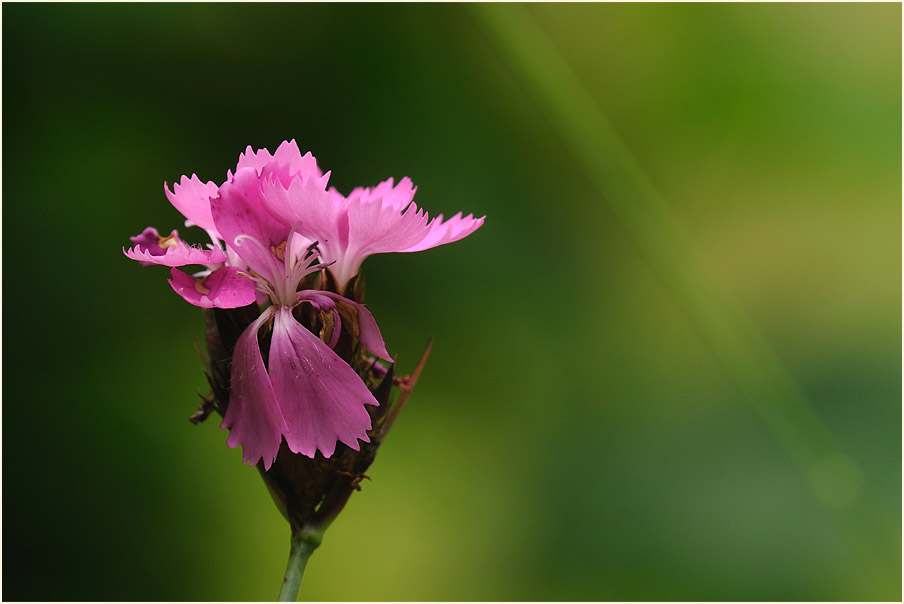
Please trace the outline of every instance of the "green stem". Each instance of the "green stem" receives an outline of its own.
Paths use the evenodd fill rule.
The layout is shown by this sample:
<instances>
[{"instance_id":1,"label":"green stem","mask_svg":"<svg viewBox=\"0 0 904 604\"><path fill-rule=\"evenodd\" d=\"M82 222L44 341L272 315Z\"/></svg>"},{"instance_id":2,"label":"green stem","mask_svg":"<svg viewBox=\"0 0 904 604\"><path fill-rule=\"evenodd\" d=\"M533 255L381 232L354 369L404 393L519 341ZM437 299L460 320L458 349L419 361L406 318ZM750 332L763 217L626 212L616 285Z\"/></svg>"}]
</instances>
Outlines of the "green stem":
<instances>
[{"instance_id":1,"label":"green stem","mask_svg":"<svg viewBox=\"0 0 904 604\"><path fill-rule=\"evenodd\" d=\"M307 534L299 537L292 537L290 554L278 601L283 602L293 602L297 601L300 586L308 559L320 543L320 535Z\"/></svg>"}]
</instances>

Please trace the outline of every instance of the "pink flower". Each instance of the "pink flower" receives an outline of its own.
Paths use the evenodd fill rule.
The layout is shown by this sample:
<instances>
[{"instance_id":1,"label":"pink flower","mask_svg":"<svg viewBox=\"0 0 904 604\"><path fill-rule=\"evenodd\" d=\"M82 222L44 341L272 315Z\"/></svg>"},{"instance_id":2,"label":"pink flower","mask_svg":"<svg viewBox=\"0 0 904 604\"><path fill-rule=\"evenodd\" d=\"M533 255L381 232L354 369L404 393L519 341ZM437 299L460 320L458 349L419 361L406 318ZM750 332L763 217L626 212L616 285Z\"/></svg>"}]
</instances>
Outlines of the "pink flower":
<instances>
[{"instance_id":1,"label":"pink flower","mask_svg":"<svg viewBox=\"0 0 904 604\"><path fill-rule=\"evenodd\" d=\"M365 307L332 291L297 290L303 278L325 268L333 275L337 292L344 293L369 254L420 251L464 238L479 228L485 219L459 213L445 221L441 215L432 219L412 201L416 190L409 179L388 180L372 188L355 188L347 198L327 186L330 173L323 174L310 152L302 156L294 140L282 143L274 154L248 147L223 185L202 181L195 175L163 188L168 199L186 218L185 225L205 229L212 243L204 248L185 244L175 231L163 238L153 227L131 239L135 246L123 253L144 265L157 264L171 267L170 286L189 303L206 308L237 308L269 301L269 306L243 331L233 350L229 402L221 427L231 430L227 442L232 447L243 446L243 460L253 465L261 459L269 470L284 438L291 451L311 457L319 451L327 458L334 453L337 440L357 451L372 424L366 406L379 404L356 372L333 351L342 328L340 316L352 317L356 324L345 327L375 356L391 362L377 324ZM323 341L295 319L293 310L304 303L312 306L323 320ZM259 333L266 328L271 330L268 358L265 364L259 342ZM196 265L200 270L190 274L177 268Z\"/></svg>"},{"instance_id":2,"label":"pink flower","mask_svg":"<svg viewBox=\"0 0 904 604\"><path fill-rule=\"evenodd\" d=\"M365 258L376 253L420 251L462 239L477 230L484 223L484 217L475 218L470 214L463 218L461 212L446 220L440 215L432 219L412 201L416 190L406 176L395 186L392 178L372 188L355 188L346 199L334 189L326 190L328 175L322 174L310 152L302 158L294 141L282 144L270 163L258 162L263 206L283 225L298 225L298 232L313 241L318 241L322 261L329 266L339 292L343 292L348 284L358 273Z\"/></svg>"},{"instance_id":3,"label":"pink flower","mask_svg":"<svg viewBox=\"0 0 904 604\"><path fill-rule=\"evenodd\" d=\"M243 447L243 460L253 465L262 460L267 470L276 458L283 437L291 451L312 457L319 451L327 458L334 453L337 440L357 450L359 440L369 442L367 431L372 426L365 405L379 405L357 373L332 350L341 331L340 307L357 319L357 336L362 345L380 358L391 361L376 323L364 306L329 291L296 290L303 277L323 268L310 240L298 234L298 229L276 221L263 207L260 193L258 164L274 160L265 149L255 154L249 149L240 158L235 175L219 187L184 177L167 196L186 218L186 224L204 227L214 243L206 249L186 245L175 232L163 238L151 227L132 239L134 247L123 253L145 265L158 264L172 267L170 284L186 301L201 307L235 308L248 305L260 297L271 304L241 335L233 352L230 401L221 427L230 429L227 445ZM332 317L329 346L294 319L292 310L305 303ZM257 336L261 328L272 323L268 365L264 364ZM192 276L174 267L198 265L203 269ZM313 163L298 157L300 170Z\"/></svg>"},{"instance_id":4,"label":"pink flower","mask_svg":"<svg viewBox=\"0 0 904 604\"><path fill-rule=\"evenodd\" d=\"M331 313L334 325L329 343L335 346L341 325L338 305L346 305L356 310L361 343L378 357L391 361L375 321L362 305L331 292L312 290L297 291L298 284L307 275L325 267L313 264L318 255L294 227L287 230L262 208L256 170L252 167L238 168L233 178L220 187L218 197L210 201L216 227L249 268L248 275L259 291L266 293L272 305L240 335L233 357L232 384L229 405L221 427L231 429L227 444L233 447L242 444L244 461L253 464L262 459L267 470L277 456L282 436L293 452L313 457L318 449L327 458L333 454L337 439L356 451L359 441L370 442L366 432L372 425L364 405L379 405L372 394L354 370L330 348L295 319L291 309L306 302L319 311ZM268 364L265 368L258 341L258 330L271 320L273 325Z\"/></svg>"}]
</instances>

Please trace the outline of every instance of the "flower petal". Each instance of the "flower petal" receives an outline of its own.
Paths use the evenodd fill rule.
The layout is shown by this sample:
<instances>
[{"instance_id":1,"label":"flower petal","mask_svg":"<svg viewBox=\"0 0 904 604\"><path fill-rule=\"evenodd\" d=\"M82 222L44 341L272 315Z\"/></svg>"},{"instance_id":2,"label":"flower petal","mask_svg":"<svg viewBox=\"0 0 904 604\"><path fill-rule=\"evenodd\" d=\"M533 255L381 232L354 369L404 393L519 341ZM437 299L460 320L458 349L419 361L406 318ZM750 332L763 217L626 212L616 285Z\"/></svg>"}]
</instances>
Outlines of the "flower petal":
<instances>
[{"instance_id":1,"label":"flower petal","mask_svg":"<svg viewBox=\"0 0 904 604\"><path fill-rule=\"evenodd\" d=\"M348 198L360 198L360 201L367 203L379 199L384 207L391 207L400 213L412 202L416 189L411 180L407 177L403 177L397 185L393 186L394 180L392 177L372 188L357 188L352 191Z\"/></svg>"},{"instance_id":2,"label":"flower petal","mask_svg":"<svg viewBox=\"0 0 904 604\"><path fill-rule=\"evenodd\" d=\"M179 184L175 182L171 193L166 182L164 185L165 194L173 206L186 217L186 226L196 225L207 231L215 231L214 222L211 214L210 203L210 198L217 196L218 186L212 181L203 184L194 173L190 179L183 175Z\"/></svg>"},{"instance_id":3,"label":"flower petal","mask_svg":"<svg viewBox=\"0 0 904 604\"><path fill-rule=\"evenodd\" d=\"M364 406L379 404L354 370L321 341L294 319L289 308L281 307L276 312L269 361L270 379L288 428L285 437L291 451L313 458L318 449L327 459L334 453L337 439L353 449L359 450L358 440L370 442L366 432L371 426L371 419Z\"/></svg>"},{"instance_id":4,"label":"flower petal","mask_svg":"<svg viewBox=\"0 0 904 604\"><path fill-rule=\"evenodd\" d=\"M145 266L154 264L172 267L190 265L207 265L225 262L226 258L221 250L206 250L184 245L177 248L169 248L164 255L156 255L149 251L142 250L137 247L127 249L123 248L124 254L131 259L141 262Z\"/></svg>"},{"instance_id":5,"label":"flower petal","mask_svg":"<svg viewBox=\"0 0 904 604\"><path fill-rule=\"evenodd\" d=\"M344 199L339 195L331 195L326 188L326 183L323 179L307 178L302 174L290 179L288 183L283 182L283 177L271 166L264 170L261 179L262 202L265 208L278 220L285 225L301 224L300 232L309 239L324 243L328 241L337 241L348 234L340 229L341 217L344 213Z\"/></svg>"},{"instance_id":6,"label":"flower petal","mask_svg":"<svg viewBox=\"0 0 904 604\"><path fill-rule=\"evenodd\" d=\"M348 240L348 218L345 198L332 189L326 190L326 176L319 180L307 179L301 176L292 179L288 185L284 185L279 176L268 167L261 178L262 203L272 215L283 224L291 227L305 239L310 242L316 242L323 263L337 262L344 258ZM301 246L292 246L300 251Z\"/></svg>"},{"instance_id":7,"label":"flower petal","mask_svg":"<svg viewBox=\"0 0 904 604\"><path fill-rule=\"evenodd\" d=\"M167 237L161 237L155 228L148 227L141 234L129 239L137 245L127 250L123 248L124 254L131 259L141 262L145 267L153 264L173 267L189 265L208 265L226 262L226 255L220 250L215 248L207 250L191 246L182 241L175 230Z\"/></svg>"},{"instance_id":8,"label":"flower petal","mask_svg":"<svg viewBox=\"0 0 904 604\"><path fill-rule=\"evenodd\" d=\"M278 454L283 434L287 428L262 358L257 337L259 329L273 312L268 310L246 328L238 340L233 354L229 403L221 427L230 430L226 445L233 448L241 445L243 450L243 463L256 464L259 460L263 460L265 470L269 469Z\"/></svg>"},{"instance_id":9,"label":"flower petal","mask_svg":"<svg viewBox=\"0 0 904 604\"><path fill-rule=\"evenodd\" d=\"M258 175L262 175L264 168L272 164L271 169L279 172L286 187L293 176L301 174L304 178L320 179L323 175L313 155L309 152L302 156L295 140L283 141L272 156L266 148L255 151L249 145L240 157L237 164L236 171L245 168L254 168ZM278 165L281 169L275 170Z\"/></svg>"},{"instance_id":10,"label":"flower petal","mask_svg":"<svg viewBox=\"0 0 904 604\"><path fill-rule=\"evenodd\" d=\"M419 242L399 252L412 252L421 251L459 240L471 234L483 225L485 217L476 219L470 214L462 219L461 211L449 219L443 222L443 216L439 215L430 222L426 236Z\"/></svg>"},{"instance_id":11,"label":"flower petal","mask_svg":"<svg viewBox=\"0 0 904 604\"><path fill-rule=\"evenodd\" d=\"M154 255L161 255L165 254L167 248L180 241L177 231L173 230L168 236L162 237L155 227L147 227L143 232L138 235L129 238L136 248L142 250L151 252Z\"/></svg>"},{"instance_id":12,"label":"flower petal","mask_svg":"<svg viewBox=\"0 0 904 604\"><path fill-rule=\"evenodd\" d=\"M371 189L360 190L359 195L351 194L348 201L349 229L348 255L359 256L362 260L370 254L400 251L417 243L427 234L426 230L428 219L426 213L418 209L412 200L416 190L409 179L403 178L398 185L392 186L392 178Z\"/></svg>"},{"instance_id":13,"label":"flower petal","mask_svg":"<svg viewBox=\"0 0 904 604\"><path fill-rule=\"evenodd\" d=\"M426 235L427 217L411 200L415 192L410 180L406 178L394 187L391 178L373 189L355 189L347 200L330 190L331 202L328 207L321 203L301 214L300 219L314 231L320 230L328 233L309 233L301 229L304 234L319 241L324 264L331 264L329 270L333 275L339 291L343 291L351 279L357 274L364 259L371 254L399 251L417 243ZM329 216L317 215L317 208L329 207Z\"/></svg>"},{"instance_id":14,"label":"flower petal","mask_svg":"<svg viewBox=\"0 0 904 604\"><path fill-rule=\"evenodd\" d=\"M284 278L284 268L274 251L285 241L289 233L289 228L280 223L267 212L262 203L259 178L255 170L249 167L238 169L232 179L221 186L217 197L211 200L212 213L216 227L226 242L252 270L263 276L271 283L275 283Z\"/></svg>"},{"instance_id":15,"label":"flower petal","mask_svg":"<svg viewBox=\"0 0 904 604\"><path fill-rule=\"evenodd\" d=\"M142 266L150 266L158 263L151 260L144 260L143 257L137 256L140 251L155 256L163 256L171 243L178 243L178 232L173 230L169 236L165 237L161 237L158 231L153 227L148 227L139 235L128 238L135 246L127 251L123 248L124 254L130 258L139 261Z\"/></svg>"},{"instance_id":16,"label":"flower petal","mask_svg":"<svg viewBox=\"0 0 904 604\"><path fill-rule=\"evenodd\" d=\"M171 277L168 281L175 292L193 305L205 308L238 308L256 302L257 294L254 281L234 267L224 266L215 270L203 278L196 278L176 268L171 269Z\"/></svg>"}]
</instances>

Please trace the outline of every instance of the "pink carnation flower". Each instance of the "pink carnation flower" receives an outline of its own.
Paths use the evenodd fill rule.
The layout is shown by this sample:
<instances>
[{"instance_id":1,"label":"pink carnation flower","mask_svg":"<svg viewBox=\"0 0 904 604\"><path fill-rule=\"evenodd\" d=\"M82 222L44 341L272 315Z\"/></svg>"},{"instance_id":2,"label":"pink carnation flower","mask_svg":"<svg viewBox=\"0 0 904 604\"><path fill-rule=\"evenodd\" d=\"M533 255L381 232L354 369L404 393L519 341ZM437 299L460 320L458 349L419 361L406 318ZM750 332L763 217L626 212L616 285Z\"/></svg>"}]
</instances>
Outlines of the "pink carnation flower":
<instances>
[{"instance_id":1,"label":"pink carnation flower","mask_svg":"<svg viewBox=\"0 0 904 604\"><path fill-rule=\"evenodd\" d=\"M151 227L131 240L135 245L123 253L145 265L158 264L172 267L170 285L185 300L199 307L236 308L253 303L261 293L271 304L240 336L233 354L230 401L221 427L230 429L227 445L243 447L243 460L253 465L262 459L266 470L272 465L284 437L291 451L313 457L318 450L327 458L334 453L337 440L357 450L360 441L369 442L370 417L364 406L379 404L355 371L332 350L342 329L339 305L348 305L357 312L358 337L363 346L380 358L391 361L376 322L364 306L329 291L296 290L304 276L323 268L307 239L273 219L261 205L257 171L240 160L236 175L214 191L196 179L184 178L168 196L190 223L206 229L214 243L206 249L189 246L174 233L164 238ZM303 302L332 315L334 325L329 346L295 320L291 310ZM268 366L264 364L257 336L262 326L273 323ZM204 269L191 275L174 267L199 265Z\"/></svg>"},{"instance_id":2,"label":"pink carnation flower","mask_svg":"<svg viewBox=\"0 0 904 604\"><path fill-rule=\"evenodd\" d=\"M185 226L197 226L207 231L212 243L205 248L186 245L175 231L164 238L152 227L132 239L134 247L123 253L144 265L157 264L171 267L170 286L189 303L206 308L239 308L256 302L270 304L240 335L232 357L229 404L221 427L230 429L227 445L243 447L243 460L253 465L262 460L267 470L276 458L283 438L292 451L313 458L317 451L330 458L339 440L356 451L360 441L367 442L371 421L365 406L379 404L355 371L331 349L338 341L341 325L339 307L357 312L357 336L362 345L376 356L391 362L375 320L363 306L331 291L297 289L307 274L326 268L333 274L338 292L344 292L367 256L378 253L420 251L462 239L480 227L485 219L458 214L445 221L441 215L432 219L412 201L416 190L407 177L394 186L392 178L372 188L355 188L347 198L327 186L330 173L322 173L310 152L302 156L294 140L282 143L274 154L248 147L222 185L201 182L195 174L164 188L167 198L186 218ZM293 308L307 303L322 313L332 313L334 326L327 344L294 319ZM268 364L264 363L257 335L265 325L272 325ZM197 265L202 270L189 274L177 268Z\"/></svg>"},{"instance_id":3,"label":"pink carnation flower","mask_svg":"<svg viewBox=\"0 0 904 604\"><path fill-rule=\"evenodd\" d=\"M231 430L226 444L243 446L244 460L252 464L262 457L267 470L276 456L283 436L293 452L313 457L318 449L327 458L333 454L337 439L357 451L359 441L370 442L366 432L372 425L364 405L378 405L371 392L353 369L331 349L338 339L341 321L337 305L348 305L356 309L361 343L378 357L391 361L376 323L363 306L334 293L316 290L297 291L298 284L307 275L324 267L316 264L317 253L309 250L309 243L292 228L287 230L262 208L256 170L252 168L239 168L233 178L220 187L218 196L210 201L216 227L248 267L248 277L258 290L266 294L272 304L241 335L234 350L230 400L222 426ZM307 302L319 310L332 312L335 325L329 347L294 319L292 308ZM273 324L268 364L265 369L257 337L259 329L270 320Z\"/></svg>"}]
</instances>

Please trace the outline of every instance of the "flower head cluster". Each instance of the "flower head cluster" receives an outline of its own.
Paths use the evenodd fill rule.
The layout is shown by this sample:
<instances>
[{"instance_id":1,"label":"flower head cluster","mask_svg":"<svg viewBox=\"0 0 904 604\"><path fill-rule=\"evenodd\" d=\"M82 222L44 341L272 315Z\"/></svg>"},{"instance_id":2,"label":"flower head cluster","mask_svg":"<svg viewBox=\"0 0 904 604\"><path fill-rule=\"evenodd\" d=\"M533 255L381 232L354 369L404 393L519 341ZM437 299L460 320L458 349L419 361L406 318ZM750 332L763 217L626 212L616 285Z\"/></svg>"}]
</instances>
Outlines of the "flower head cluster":
<instances>
[{"instance_id":1,"label":"flower head cluster","mask_svg":"<svg viewBox=\"0 0 904 604\"><path fill-rule=\"evenodd\" d=\"M416 190L407 177L394 185L392 178L375 187L354 189L347 197L328 187L329 173L323 174L310 152L302 156L294 140L282 143L274 154L248 147L224 183L201 182L196 175L164 188L167 198L186 218L185 226L197 226L206 231L212 242L205 247L186 245L175 230L163 237L152 227L131 239L134 246L123 253L146 266L156 264L171 267L170 287L185 300L198 307L232 309L256 303L268 306L239 336L232 357L229 404L221 427L230 429L227 445L243 447L243 460L253 465L261 460L267 470L276 458L283 438L291 451L313 458L317 451L330 458L338 440L357 451L372 424L365 406L379 404L355 370L334 351L344 319L354 321L353 331L361 345L376 357L391 361L378 326L366 307L344 296L366 257L375 253L419 251L461 239L482 226L483 218L458 215L444 221L441 215L432 219L412 202ZM319 338L297 320L295 310L307 304L324 319ZM325 270L331 273L336 292L323 289L298 289L308 275ZM265 328L270 334L266 364L259 337ZM190 274L178 268L195 265L201 269Z\"/></svg>"}]
</instances>

